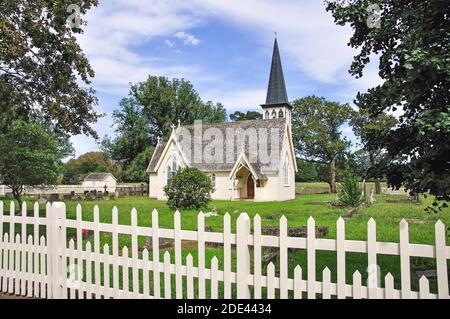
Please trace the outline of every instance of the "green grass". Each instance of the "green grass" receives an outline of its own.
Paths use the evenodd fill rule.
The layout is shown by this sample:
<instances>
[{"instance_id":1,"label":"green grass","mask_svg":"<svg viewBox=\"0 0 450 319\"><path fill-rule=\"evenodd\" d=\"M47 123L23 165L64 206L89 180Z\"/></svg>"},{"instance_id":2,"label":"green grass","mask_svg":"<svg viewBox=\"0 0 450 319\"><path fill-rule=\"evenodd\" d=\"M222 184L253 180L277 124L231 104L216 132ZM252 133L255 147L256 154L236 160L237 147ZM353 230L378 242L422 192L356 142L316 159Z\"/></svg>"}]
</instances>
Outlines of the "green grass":
<instances>
[{"instance_id":1,"label":"green grass","mask_svg":"<svg viewBox=\"0 0 450 319\"><path fill-rule=\"evenodd\" d=\"M247 212L251 218L258 214L262 217L262 226L277 226L279 218L284 215L288 218L288 226L306 226L308 217L313 215L317 226L328 226L329 232L326 238L336 238L336 220L349 209L331 207L327 202L335 200L336 196L331 194L298 195L296 200L287 202L256 203L243 201L212 201L205 212L214 208L218 211L219 217L206 218L205 225L212 227L213 232L221 232L223 228L223 215L228 212L231 216L233 232L235 230L236 220L241 212ZM440 218L446 225L450 225L450 212L448 208L436 214L424 212L424 208L432 202L431 198L421 198L423 204L417 205L409 202L403 203L386 203L387 198L402 199L406 196L392 195L379 195L375 204L368 208L362 210L350 219L346 220L346 239L355 240L367 240L367 222L372 216L377 222L377 241L399 242L399 223L402 218L409 220L410 243L434 244L434 224ZM82 202L83 214L83 220L93 221L93 207L98 204L100 211L100 222L111 223L112 217L112 209L115 205L119 210L119 223L129 225L131 221L131 208L136 208L138 212L138 226L151 226L151 213L154 208L159 211L159 226L165 228L173 228L173 213L164 202L154 200L144 197L124 197L117 200L108 200L97 202ZM365 254L347 253L346 257L347 267L347 283L351 283L353 272L358 269L366 280L367 257ZM400 288L400 268L399 257L379 255L378 262L381 268L382 276L390 272L394 275L396 288ZM317 277L320 281L323 268L328 265L332 272L332 280L336 282L336 254L333 252L317 251ZM298 264L302 265L304 277L306 276L307 266L306 250L296 250L289 253L289 260L290 276L293 276L293 269ZM422 265L428 268L436 267L434 260L411 257L413 289L418 290L418 280L413 270ZM191 230L197 230L197 211L181 211L182 221L182 229ZM219 248L207 248L206 255L206 264L209 268L210 260L215 255L219 260L219 269L223 269L223 250ZM195 246L183 246L183 264L188 253L193 254L195 266L197 259L197 250ZM75 219L76 202L66 201L68 219ZM119 235L119 245L131 247L131 239L129 235ZM107 243L111 246L111 234L101 233L101 245ZM436 291L436 281L430 280L431 291ZM147 238L139 237L139 246L145 245ZM68 228L68 237L73 237L76 233ZM168 248L171 255L172 262L174 262L173 248ZM15 231L21 231L18 224ZM94 241L91 234L88 241ZM10 204L5 200L5 208ZM235 265L235 257L233 252L233 263ZM9 228L5 224L5 232ZM41 214L45 214L42 207Z\"/></svg>"},{"instance_id":2,"label":"green grass","mask_svg":"<svg viewBox=\"0 0 450 319\"><path fill-rule=\"evenodd\" d=\"M300 183L296 183L296 193L299 194L324 194L329 193L329 186L327 183L323 182L298 182ZM374 188L374 183L372 182L367 182L366 184L368 189ZM387 186L385 182L382 182L381 185L382 188L386 188Z\"/></svg>"}]
</instances>

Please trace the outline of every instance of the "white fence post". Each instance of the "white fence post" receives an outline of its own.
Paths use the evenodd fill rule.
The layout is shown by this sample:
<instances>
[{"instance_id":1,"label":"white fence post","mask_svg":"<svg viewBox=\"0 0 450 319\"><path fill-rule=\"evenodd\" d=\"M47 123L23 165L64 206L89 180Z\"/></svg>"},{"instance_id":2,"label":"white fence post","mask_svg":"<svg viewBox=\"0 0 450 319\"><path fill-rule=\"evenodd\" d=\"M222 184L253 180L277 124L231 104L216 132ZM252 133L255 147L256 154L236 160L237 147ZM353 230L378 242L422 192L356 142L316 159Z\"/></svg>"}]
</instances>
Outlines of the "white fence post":
<instances>
[{"instance_id":1,"label":"white fence post","mask_svg":"<svg viewBox=\"0 0 450 319\"><path fill-rule=\"evenodd\" d=\"M237 265L237 299L250 299L250 290L248 284L248 277L250 273L250 255L248 243L248 237L250 233L250 219L247 213L241 213L237 221L236 243Z\"/></svg>"},{"instance_id":2,"label":"white fence post","mask_svg":"<svg viewBox=\"0 0 450 319\"><path fill-rule=\"evenodd\" d=\"M61 202L53 202L50 212L51 226L51 241L49 244L49 256L47 256L51 258L51 269L50 276L52 283L52 297L55 299L61 299L63 295L62 281L66 275L61 273L63 268L62 265L66 263L66 260L62 260L61 255L62 252L60 248L63 240L62 236L61 225L61 217L65 215L65 204ZM64 239L64 249L65 247L65 237Z\"/></svg>"}]
</instances>

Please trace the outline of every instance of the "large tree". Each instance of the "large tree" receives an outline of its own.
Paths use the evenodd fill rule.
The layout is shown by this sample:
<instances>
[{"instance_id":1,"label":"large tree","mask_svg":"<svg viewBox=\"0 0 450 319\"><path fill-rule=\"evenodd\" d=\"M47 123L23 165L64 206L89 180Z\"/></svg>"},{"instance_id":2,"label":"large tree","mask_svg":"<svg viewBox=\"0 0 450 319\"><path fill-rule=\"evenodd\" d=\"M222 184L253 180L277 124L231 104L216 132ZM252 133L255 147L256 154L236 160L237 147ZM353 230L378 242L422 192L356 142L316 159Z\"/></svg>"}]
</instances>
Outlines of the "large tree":
<instances>
[{"instance_id":1,"label":"large tree","mask_svg":"<svg viewBox=\"0 0 450 319\"><path fill-rule=\"evenodd\" d=\"M227 112L221 103L204 102L189 81L181 79L169 79L165 77L149 76L147 80L131 86L129 96L121 100L118 110L113 112L116 137L112 138L107 137L102 140L101 147L113 161L120 163L125 171L124 179L128 181L143 181L143 175L148 164L147 159L151 158L153 148L157 143L158 138L166 137L170 134L172 125L185 124L192 124L195 120L199 119L206 123L218 123L226 121ZM142 174L137 173L142 169Z\"/></svg>"},{"instance_id":2,"label":"large tree","mask_svg":"<svg viewBox=\"0 0 450 319\"><path fill-rule=\"evenodd\" d=\"M15 121L7 132L0 135L0 181L12 189L13 197L21 204L21 197L25 186L45 186L55 184L62 171L62 159L73 152L73 150L66 139L61 137L38 124L19 121Z\"/></svg>"},{"instance_id":3,"label":"large tree","mask_svg":"<svg viewBox=\"0 0 450 319\"><path fill-rule=\"evenodd\" d=\"M380 7L378 11L369 10L367 0L340 1L328 1L327 8L333 15L337 24L342 25L350 24L354 32L349 43L351 47L359 49L350 68L350 73L357 77L363 76L363 72L374 54L379 56L379 74L384 83L357 95L355 103L361 108L366 109L374 116L384 111L401 109L398 127L369 142L376 148L386 149L388 157L377 165L377 174L386 174L389 185L397 188L401 186L419 193L428 192L436 196L438 200L450 200L450 166L448 160L450 156L450 65L448 0L387 0L374 2ZM378 23L366 23L370 14L379 19Z\"/></svg>"},{"instance_id":4,"label":"large tree","mask_svg":"<svg viewBox=\"0 0 450 319\"><path fill-rule=\"evenodd\" d=\"M64 168L63 180L61 181L65 184L80 184L85 177L90 173L95 172L112 172L112 163L108 159L105 153L101 152L89 152L82 155L77 158L72 159L68 161Z\"/></svg>"},{"instance_id":5,"label":"large tree","mask_svg":"<svg viewBox=\"0 0 450 319\"><path fill-rule=\"evenodd\" d=\"M375 146L376 143L372 143L372 140L377 139L379 135L383 136L387 135L389 131L393 129L397 123L396 117L384 113L380 113L373 117L366 109L361 109L353 112L350 123L356 136L359 137L360 143L362 146L363 153L357 154L361 160L366 154L369 163L367 173L377 165L382 159L385 151ZM375 174L374 176L375 190L376 194L381 194L381 185L379 176Z\"/></svg>"},{"instance_id":6,"label":"large tree","mask_svg":"<svg viewBox=\"0 0 450 319\"><path fill-rule=\"evenodd\" d=\"M42 114L48 125L62 132L74 134L84 133L97 136L90 125L97 120L98 114L92 109L97 102L94 91L89 85L94 73L87 59L76 41L76 34L82 33L82 27L85 23L81 18L91 7L97 5L97 0L62 0L58 1L42 0L37 1L17 0L15 1L1 1L0 20L0 112L12 112L21 117L37 111ZM69 5L78 6L80 14L79 19L68 10ZM67 21L71 15L81 23L77 25L72 25Z\"/></svg>"},{"instance_id":7,"label":"large tree","mask_svg":"<svg viewBox=\"0 0 450 319\"><path fill-rule=\"evenodd\" d=\"M336 164L339 157L343 156L350 144L346 139L342 137L341 130L342 125L350 119L351 109L349 105L328 101L324 97L309 96L304 98L298 99L293 102L292 121L293 137L297 155L306 160L314 162L328 165L330 174L328 181L332 193L337 193L336 180Z\"/></svg>"}]
</instances>

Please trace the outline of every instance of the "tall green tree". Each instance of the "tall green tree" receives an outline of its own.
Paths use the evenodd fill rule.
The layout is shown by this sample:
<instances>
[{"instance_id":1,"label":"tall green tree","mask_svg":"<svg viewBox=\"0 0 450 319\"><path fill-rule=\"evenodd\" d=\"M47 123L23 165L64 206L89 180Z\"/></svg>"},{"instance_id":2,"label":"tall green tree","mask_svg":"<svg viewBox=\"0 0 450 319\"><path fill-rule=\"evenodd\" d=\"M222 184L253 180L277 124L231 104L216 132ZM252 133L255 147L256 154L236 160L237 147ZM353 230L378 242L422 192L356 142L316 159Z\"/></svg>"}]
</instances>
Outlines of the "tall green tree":
<instances>
[{"instance_id":1,"label":"tall green tree","mask_svg":"<svg viewBox=\"0 0 450 319\"><path fill-rule=\"evenodd\" d=\"M126 173L123 178L127 181L145 181L144 176L147 164L144 159L150 159L158 138L170 135L172 125L177 125L178 121L182 124L192 124L195 120L199 119L206 123L220 123L226 121L227 111L221 103L203 102L191 83L183 79L169 79L165 77L149 76L147 80L131 86L129 96L121 100L118 110L114 111L113 115L116 137L112 138L106 137L101 141L101 149L114 161L121 165Z\"/></svg>"},{"instance_id":2,"label":"tall green tree","mask_svg":"<svg viewBox=\"0 0 450 319\"><path fill-rule=\"evenodd\" d=\"M7 132L0 135L0 180L6 185L11 188L14 197L21 206L24 186L43 186L55 184L62 171L63 166L62 159L71 154L73 150L66 139L62 139L56 134L35 123L28 123L21 121L15 121Z\"/></svg>"},{"instance_id":3,"label":"tall green tree","mask_svg":"<svg viewBox=\"0 0 450 319\"><path fill-rule=\"evenodd\" d=\"M263 117L261 113L256 111L248 111L245 113L238 111L235 112L229 116L231 120L232 121L237 122L235 121L254 120L262 119Z\"/></svg>"},{"instance_id":4,"label":"tall green tree","mask_svg":"<svg viewBox=\"0 0 450 319\"><path fill-rule=\"evenodd\" d=\"M380 113L375 116L371 116L367 109L361 109L353 112L350 123L355 134L359 139L365 153L366 153L369 164L368 168L368 172L372 169L382 160L384 153L385 152L381 149L374 146L378 143L371 143L372 140L376 140L380 135L383 136L387 135L393 129L398 122L394 116L384 113ZM376 175L374 175L375 190L376 194L381 194L381 189L380 178Z\"/></svg>"},{"instance_id":5,"label":"tall green tree","mask_svg":"<svg viewBox=\"0 0 450 319\"><path fill-rule=\"evenodd\" d=\"M331 102L322 97L309 96L304 98L298 99L293 102L292 121L293 139L297 154L303 159L328 165L330 175L328 181L332 193L337 193L336 180L337 169L336 164L339 156L343 156L350 144L342 135L341 130L342 125L350 120L351 110L349 105L336 102Z\"/></svg>"},{"instance_id":6,"label":"tall green tree","mask_svg":"<svg viewBox=\"0 0 450 319\"><path fill-rule=\"evenodd\" d=\"M93 109L97 102L94 90L89 86L94 72L76 40L76 35L82 33L81 27L86 24L81 18L91 7L97 5L97 0L34 1L18 0L16 1L2 1L0 14L0 109L2 113L11 111L20 115L38 111L42 114L47 123L59 131L74 134L86 133L96 137L97 135L90 125L96 121L99 115ZM80 13L79 25L73 28L67 21L73 12L67 12L69 4L78 6Z\"/></svg>"},{"instance_id":7,"label":"tall green tree","mask_svg":"<svg viewBox=\"0 0 450 319\"><path fill-rule=\"evenodd\" d=\"M376 174L386 174L389 185L396 187L402 186L417 193L428 192L436 196L437 200L450 200L450 166L448 162L450 154L450 89L449 9L447 0L395 0L375 1L381 10L368 12L368 2L364 0L340 1L328 1L327 10L331 12L338 25L350 25L354 31L349 43L351 47L359 49L350 68L350 73L356 77L361 77L373 54L379 55L379 75L384 80L383 84L374 87L363 93L358 93L355 102L360 109L367 109L373 117L386 110L402 110L398 126L384 135L370 141L374 148L386 149L387 157L377 165ZM368 14L379 17L379 23L367 24Z\"/></svg>"}]
</instances>

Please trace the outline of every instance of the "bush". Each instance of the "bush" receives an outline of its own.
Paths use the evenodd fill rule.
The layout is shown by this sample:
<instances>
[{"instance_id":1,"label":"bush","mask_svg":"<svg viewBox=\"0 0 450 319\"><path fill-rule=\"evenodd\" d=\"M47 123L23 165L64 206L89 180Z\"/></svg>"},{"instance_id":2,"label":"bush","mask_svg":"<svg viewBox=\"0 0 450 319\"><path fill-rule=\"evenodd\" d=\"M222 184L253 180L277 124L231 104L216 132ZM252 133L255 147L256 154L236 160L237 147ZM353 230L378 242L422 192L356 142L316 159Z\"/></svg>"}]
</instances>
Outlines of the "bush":
<instances>
[{"instance_id":1,"label":"bush","mask_svg":"<svg viewBox=\"0 0 450 319\"><path fill-rule=\"evenodd\" d=\"M354 172L350 170L346 170L343 174L341 183L339 189L338 198L340 203L346 206L356 207L364 201L364 197L362 195L362 188L359 182L359 178Z\"/></svg>"},{"instance_id":2,"label":"bush","mask_svg":"<svg viewBox=\"0 0 450 319\"><path fill-rule=\"evenodd\" d=\"M186 210L206 208L211 199L211 193L214 189L210 178L196 168L187 167L176 172L172 177L169 182L164 188L164 192L168 198L167 205L173 209L182 209Z\"/></svg>"}]
</instances>

